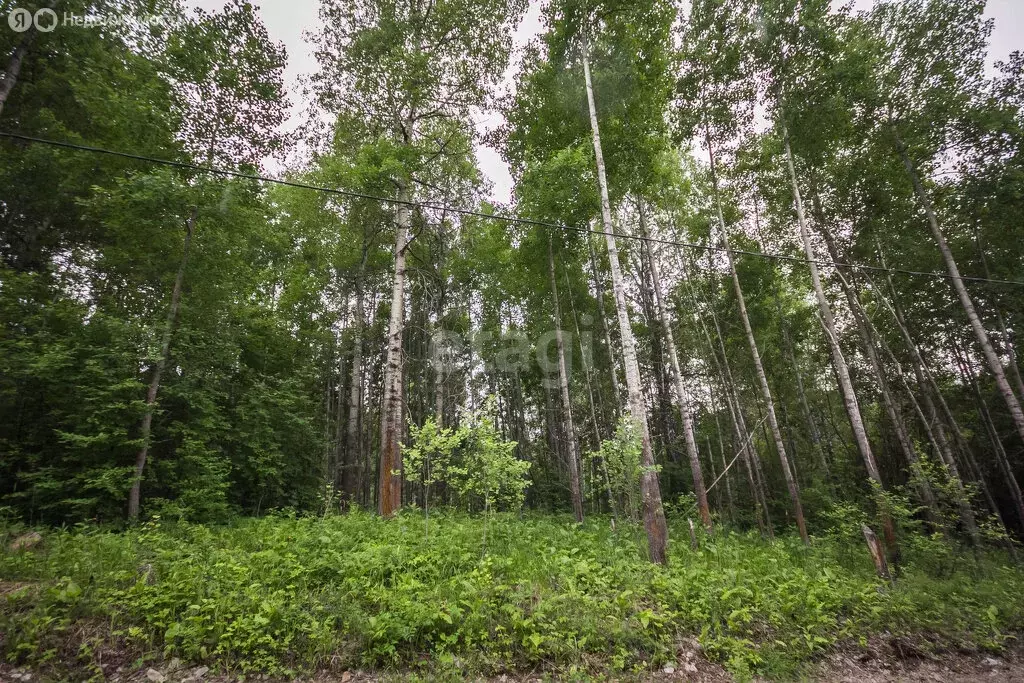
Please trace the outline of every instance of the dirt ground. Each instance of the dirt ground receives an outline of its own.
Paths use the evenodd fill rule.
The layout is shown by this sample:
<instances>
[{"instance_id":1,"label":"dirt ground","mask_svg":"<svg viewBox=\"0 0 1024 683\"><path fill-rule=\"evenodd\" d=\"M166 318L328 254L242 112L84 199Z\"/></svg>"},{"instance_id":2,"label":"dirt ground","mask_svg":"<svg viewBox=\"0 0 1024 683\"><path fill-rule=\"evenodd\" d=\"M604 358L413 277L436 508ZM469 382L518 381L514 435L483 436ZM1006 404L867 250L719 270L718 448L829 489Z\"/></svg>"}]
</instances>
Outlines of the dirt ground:
<instances>
[{"instance_id":1,"label":"dirt ground","mask_svg":"<svg viewBox=\"0 0 1024 683\"><path fill-rule=\"evenodd\" d=\"M1024 647L1017 644L998 656L979 653L949 653L933 657L919 656L877 656L870 652L848 652L836 651L827 656L814 667L811 679L839 683L873 683L887 681L899 681L909 683L959 681L970 683L984 681L996 683L1016 682L1024 683Z\"/></svg>"},{"instance_id":2,"label":"dirt ground","mask_svg":"<svg viewBox=\"0 0 1024 683\"><path fill-rule=\"evenodd\" d=\"M837 683L880 683L884 682L927 683L955 681L969 683L1024 683L1024 645L1017 644L998 656L981 653L945 653L941 655L926 655L919 652L907 652L897 645L872 643L868 648L836 648L806 669L798 680ZM203 667L185 666L173 660L157 666L133 670L124 669L105 672L110 683L381 683L411 678L401 672L367 672L359 671L323 672L287 680L263 675L233 676L214 674ZM724 668L691 652L684 652L680 663L657 672L623 677L623 681L689 681L707 683L722 683L734 680ZM62 680L23 668L0 664L0 683L55 683ZM536 683L559 679L556 673L524 672L477 680L489 683ZM447 675L439 680L452 680ZM423 676L411 679L424 680Z\"/></svg>"}]
</instances>

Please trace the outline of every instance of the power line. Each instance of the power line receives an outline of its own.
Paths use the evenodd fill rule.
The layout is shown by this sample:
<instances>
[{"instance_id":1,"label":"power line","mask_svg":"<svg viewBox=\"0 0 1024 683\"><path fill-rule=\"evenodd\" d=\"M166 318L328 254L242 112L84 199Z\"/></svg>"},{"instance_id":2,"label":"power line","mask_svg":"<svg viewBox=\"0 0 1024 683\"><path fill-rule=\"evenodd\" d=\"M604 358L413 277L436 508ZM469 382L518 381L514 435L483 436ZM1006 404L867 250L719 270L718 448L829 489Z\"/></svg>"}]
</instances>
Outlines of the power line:
<instances>
[{"instance_id":1,"label":"power line","mask_svg":"<svg viewBox=\"0 0 1024 683\"><path fill-rule=\"evenodd\" d=\"M403 205L423 209L443 211L461 215L496 220L511 224L519 224L550 228L581 234L611 235L615 237L710 252L727 253L805 264L813 263L834 268L843 268L954 280L953 276L946 273L923 271L838 262L829 260L811 260L799 257L699 244L661 238L616 232L610 233L604 231L524 218L489 213L456 207L378 196L354 191L309 184L191 163L158 158L68 142L53 140L4 131L0 131L0 137L78 151L89 152L211 174L269 183L396 205ZM960 275L959 280L974 282L1020 286L1024 288L1024 282L1019 281Z\"/></svg>"}]
</instances>

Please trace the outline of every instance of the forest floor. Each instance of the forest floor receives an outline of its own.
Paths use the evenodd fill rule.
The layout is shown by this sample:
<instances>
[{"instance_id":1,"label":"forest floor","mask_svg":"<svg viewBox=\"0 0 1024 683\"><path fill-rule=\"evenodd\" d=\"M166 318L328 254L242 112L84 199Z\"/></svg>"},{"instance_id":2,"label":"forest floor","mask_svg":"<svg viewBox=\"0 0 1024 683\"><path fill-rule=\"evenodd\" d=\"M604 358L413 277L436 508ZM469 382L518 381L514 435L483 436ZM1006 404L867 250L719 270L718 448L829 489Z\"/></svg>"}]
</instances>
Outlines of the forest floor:
<instances>
[{"instance_id":1,"label":"forest floor","mask_svg":"<svg viewBox=\"0 0 1024 683\"><path fill-rule=\"evenodd\" d=\"M1024 653L1020 646L1015 646L998 656L976 653L944 653L940 656L902 658L896 651L868 652L861 648L836 648L801 669L795 677L799 680L818 681L834 683L880 683L894 681L909 683L946 683L950 681L965 683L1024 683ZM410 680L430 680L430 676L407 672L373 672L361 671L321 672L295 677L207 674L197 678L193 675L200 667L179 667L166 662L154 666L111 672L107 679L111 683L152 683L148 672L153 668L168 683L199 681L206 683L243 683L251 681L270 683L386 683ZM657 671L620 675L621 679L665 683L669 681L711 683L722 683L737 680L720 665L701 659L692 664L695 670ZM0 683L29 683L46 680L47 674L41 675L29 668L0 663ZM553 676L531 672L483 677L470 674L470 678L488 683L542 683ZM450 676L438 676L438 680L453 680ZM598 680L616 677L600 674ZM759 676L756 680L769 680Z\"/></svg>"},{"instance_id":2,"label":"forest floor","mask_svg":"<svg viewBox=\"0 0 1024 683\"><path fill-rule=\"evenodd\" d=\"M1024 633L1024 573L996 550L973 556L935 537L904 535L902 569L894 587L876 577L853 516L815 525L830 528L806 548L788 535L769 543L754 534L720 529L691 551L684 521L673 529L668 567L648 564L640 528L596 517L580 527L561 515L479 516L432 511L429 520L412 511L386 522L364 513L324 517L273 516L210 526L152 521L126 532L83 525L72 530L41 530L29 548L10 549L27 530L10 524L0 530L0 672L0 681L303 681L354 683L361 681L478 679L486 681L583 680L847 680L851 681L1024 680L1024 654L1015 637Z\"/></svg>"}]
</instances>

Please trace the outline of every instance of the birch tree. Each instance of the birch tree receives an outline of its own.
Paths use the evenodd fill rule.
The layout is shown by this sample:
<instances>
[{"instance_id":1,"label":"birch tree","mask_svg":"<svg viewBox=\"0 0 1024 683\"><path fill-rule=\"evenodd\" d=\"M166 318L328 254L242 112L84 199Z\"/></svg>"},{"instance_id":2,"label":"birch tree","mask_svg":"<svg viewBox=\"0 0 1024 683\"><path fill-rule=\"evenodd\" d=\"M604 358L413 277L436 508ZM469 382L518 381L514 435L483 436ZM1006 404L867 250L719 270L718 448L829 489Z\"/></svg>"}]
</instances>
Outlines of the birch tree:
<instances>
[{"instance_id":1,"label":"birch tree","mask_svg":"<svg viewBox=\"0 0 1024 683\"><path fill-rule=\"evenodd\" d=\"M876 70L881 105L878 112L883 123L879 133L887 138L903 167L941 257L956 296L1020 437L1024 440L1024 412L982 318L961 274L957 259L942 226L925 174L939 162L942 153L955 149L950 138L950 126L966 105L971 92L980 89L985 57L985 43L992 25L982 19L985 3L980 0L965 2L937 0L927 3L918 0L902 6L882 6L871 18L879 52ZM916 58L922 51L932 57L926 61Z\"/></svg>"},{"instance_id":2,"label":"birch tree","mask_svg":"<svg viewBox=\"0 0 1024 683\"><path fill-rule=\"evenodd\" d=\"M509 56L512 30L525 8L524 0L490 0L486 2L411 0L397 3L384 0L333 1L323 3L320 10L322 30L316 35L316 55L322 69L311 79L319 104L329 113L344 109L376 122L391 145L388 154L396 203L394 265L384 373L377 505L379 514L390 517L401 505L404 369L402 347L405 318L406 261L415 202L433 165L448 152L447 146L455 137L472 137L471 109L485 104L489 88L500 77Z\"/></svg>"},{"instance_id":3,"label":"birch tree","mask_svg":"<svg viewBox=\"0 0 1024 683\"><path fill-rule=\"evenodd\" d=\"M762 356L750 322L743 291L731 249L719 182L718 145L735 138L750 125L753 92L749 61L746 56L745 42L750 30L744 23L742 3L699 0L692 5L681 62L683 71L677 85L678 108L677 115L683 136L698 135L709 157L712 200L744 331L753 361L759 389L767 411L767 420L789 493L799 534L805 543L809 542L798 486L790 464L790 455L783 439L776 414L775 404L762 361Z\"/></svg>"}]
</instances>

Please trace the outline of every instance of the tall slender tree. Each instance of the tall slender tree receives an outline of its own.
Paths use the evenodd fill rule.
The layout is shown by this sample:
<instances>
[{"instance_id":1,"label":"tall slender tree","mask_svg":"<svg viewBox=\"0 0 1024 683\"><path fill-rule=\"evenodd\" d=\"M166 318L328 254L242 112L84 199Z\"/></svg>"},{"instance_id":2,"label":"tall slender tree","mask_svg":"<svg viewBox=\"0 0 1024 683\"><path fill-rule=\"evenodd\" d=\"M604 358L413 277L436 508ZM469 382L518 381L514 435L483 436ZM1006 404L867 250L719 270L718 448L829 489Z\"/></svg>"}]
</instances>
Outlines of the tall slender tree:
<instances>
[{"instance_id":1,"label":"tall slender tree","mask_svg":"<svg viewBox=\"0 0 1024 683\"><path fill-rule=\"evenodd\" d=\"M350 110L379 122L381 135L392 143L390 166L396 201L394 267L384 370L377 505L380 515L391 516L401 504L401 443L404 421L403 401L406 264L416 187L438 187L428 176L438 172L441 158L465 147L451 144L453 140L469 138L471 109L484 103L489 88L500 77L509 56L512 27L525 8L523 0L490 0L484 3L463 1L446 3L443 11L436 11L433 3L416 1L402 5L374 0L353 2L325 2L320 8L322 31L315 37L321 70L312 78L319 104L329 111Z\"/></svg>"}]
</instances>

